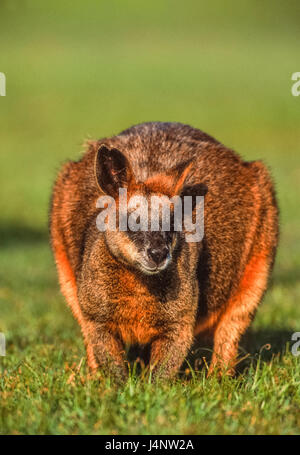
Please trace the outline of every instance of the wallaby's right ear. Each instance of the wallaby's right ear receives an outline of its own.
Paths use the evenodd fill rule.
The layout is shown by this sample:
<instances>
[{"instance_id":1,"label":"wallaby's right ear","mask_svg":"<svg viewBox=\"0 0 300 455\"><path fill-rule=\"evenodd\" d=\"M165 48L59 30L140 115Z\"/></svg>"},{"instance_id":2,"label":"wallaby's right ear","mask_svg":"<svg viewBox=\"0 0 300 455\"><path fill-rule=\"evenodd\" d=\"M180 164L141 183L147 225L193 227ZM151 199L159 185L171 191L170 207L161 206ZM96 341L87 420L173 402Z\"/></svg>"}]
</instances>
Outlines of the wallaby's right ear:
<instances>
[{"instance_id":1,"label":"wallaby's right ear","mask_svg":"<svg viewBox=\"0 0 300 455\"><path fill-rule=\"evenodd\" d=\"M133 174L129 163L125 155L115 148L110 149L105 145L101 145L96 153L95 162L95 174L96 180L100 188L104 193L114 197L118 196L118 189L128 187L129 183L133 180Z\"/></svg>"}]
</instances>

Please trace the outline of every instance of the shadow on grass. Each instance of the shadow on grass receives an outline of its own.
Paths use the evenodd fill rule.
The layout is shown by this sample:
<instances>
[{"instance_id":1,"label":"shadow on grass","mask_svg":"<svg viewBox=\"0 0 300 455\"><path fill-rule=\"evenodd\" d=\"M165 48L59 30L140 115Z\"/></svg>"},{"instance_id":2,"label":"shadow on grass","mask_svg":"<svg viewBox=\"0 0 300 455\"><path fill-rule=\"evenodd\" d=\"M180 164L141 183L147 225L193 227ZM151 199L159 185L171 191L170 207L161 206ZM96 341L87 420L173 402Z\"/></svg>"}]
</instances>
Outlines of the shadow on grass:
<instances>
[{"instance_id":1,"label":"shadow on grass","mask_svg":"<svg viewBox=\"0 0 300 455\"><path fill-rule=\"evenodd\" d=\"M262 362L270 362L274 355L281 355L286 351L287 343L291 344L291 337L294 330L292 329L250 329L244 336L240 342L239 357L240 359L244 358L237 366L236 370L238 374L242 374L249 365L254 362L255 363L259 357ZM191 366L197 370L207 366L210 363L213 347L212 343L205 343L198 341L195 345L193 350L183 366L183 369Z\"/></svg>"},{"instance_id":2,"label":"shadow on grass","mask_svg":"<svg viewBox=\"0 0 300 455\"><path fill-rule=\"evenodd\" d=\"M259 357L262 362L270 362L274 355L282 355L286 350L287 343L291 342L292 329L266 329L254 330L248 331L244 336L240 344L239 359L246 358L239 362L236 368L237 375L242 374L252 363L256 364ZM180 369L179 376L188 379L192 379L191 375L186 376L185 372L191 368L195 370L202 370L207 368L210 364L213 346L212 343L198 341L195 344L188 357ZM150 357L150 348L148 345L143 347L136 346L132 346L127 351L127 358L131 366L131 370L135 369L138 375L148 364Z\"/></svg>"},{"instance_id":3,"label":"shadow on grass","mask_svg":"<svg viewBox=\"0 0 300 455\"><path fill-rule=\"evenodd\" d=\"M6 248L12 247L16 245L24 244L30 245L47 242L49 237L47 230L38 229L31 226L24 225L11 222L12 223L3 223L3 221L0 225L0 247L3 248L8 247Z\"/></svg>"},{"instance_id":4,"label":"shadow on grass","mask_svg":"<svg viewBox=\"0 0 300 455\"><path fill-rule=\"evenodd\" d=\"M263 329L255 330L253 329L248 331L242 339L241 346L245 351L251 353L249 354L261 353L261 358L264 360L270 360L273 354L277 354L282 352L285 350L287 343L291 343L291 337L294 331L293 329ZM265 349L267 345L269 345L269 349Z\"/></svg>"}]
</instances>

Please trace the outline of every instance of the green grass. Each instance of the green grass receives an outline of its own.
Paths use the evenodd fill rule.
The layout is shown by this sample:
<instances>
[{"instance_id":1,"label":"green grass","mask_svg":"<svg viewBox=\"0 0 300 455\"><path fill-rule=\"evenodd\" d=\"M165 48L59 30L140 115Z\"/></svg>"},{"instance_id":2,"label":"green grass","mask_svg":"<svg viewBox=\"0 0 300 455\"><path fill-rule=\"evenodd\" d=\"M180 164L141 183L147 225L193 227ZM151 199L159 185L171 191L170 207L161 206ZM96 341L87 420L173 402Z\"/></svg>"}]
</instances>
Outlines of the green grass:
<instances>
[{"instance_id":1,"label":"green grass","mask_svg":"<svg viewBox=\"0 0 300 455\"><path fill-rule=\"evenodd\" d=\"M291 74L299 70L299 2L225 2L201 2L189 0L185 2L95 2L48 2L11 0L0 3L1 71L7 75L7 97L0 97L0 331L6 334L8 355L0 358L0 434L300 434L300 357L293 357L290 351L292 333L300 330L300 241L299 218L300 170L300 98L291 97ZM48 243L47 216L51 185L62 160L79 157L83 139L111 135L135 123L152 120L177 121L191 124L211 134L249 159L264 159L271 168L275 179L281 211L281 242L271 285L248 336L241 345L241 356L250 354L238 378L218 381L214 377L206 379L204 369L169 383L152 385L144 378L133 375L124 387L118 387L105 378L91 379L88 375L83 344L79 329L59 292L56 274Z\"/></svg>"}]
</instances>

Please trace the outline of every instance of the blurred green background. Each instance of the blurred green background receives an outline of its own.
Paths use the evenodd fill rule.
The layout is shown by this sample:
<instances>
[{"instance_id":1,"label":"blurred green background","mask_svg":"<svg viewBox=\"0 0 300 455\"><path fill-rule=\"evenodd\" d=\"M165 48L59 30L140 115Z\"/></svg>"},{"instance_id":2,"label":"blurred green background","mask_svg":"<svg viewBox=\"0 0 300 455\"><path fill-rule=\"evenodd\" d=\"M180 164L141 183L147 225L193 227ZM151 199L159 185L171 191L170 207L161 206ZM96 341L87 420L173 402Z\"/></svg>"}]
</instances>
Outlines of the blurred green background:
<instances>
[{"instance_id":1,"label":"blurred green background","mask_svg":"<svg viewBox=\"0 0 300 455\"><path fill-rule=\"evenodd\" d=\"M0 328L7 338L7 358L0 358L0 372L13 370L26 358L38 377L44 361L55 375L55 361L59 366L85 355L80 333L58 290L56 274L48 243L47 221L50 192L56 174L63 160L79 158L84 139L112 135L134 124L146 121L177 121L190 124L207 132L248 159L263 159L270 167L276 183L281 212L281 241L272 285L253 327L259 333L254 350L273 339L276 353L283 350L292 333L300 329L300 232L299 227L300 161L300 97L291 96L292 73L300 70L300 1L184 1L76 1L0 0L0 71L6 74L6 97L0 97ZM25 431L24 416L7 417L15 396L12 392L2 403L3 431ZM62 423L62 430L55 424L50 428L45 420L54 398L51 394L47 411L43 409L31 423L34 432L78 431ZM24 391L23 413L30 412L26 405L27 396ZM160 431L164 423L156 427L153 420L153 431ZM20 388L26 390L26 383L20 377ZM246 420L244 431L251 429L251 424ZM9 384L2 382L3 392Z\"/></svg>"}]
</instances>

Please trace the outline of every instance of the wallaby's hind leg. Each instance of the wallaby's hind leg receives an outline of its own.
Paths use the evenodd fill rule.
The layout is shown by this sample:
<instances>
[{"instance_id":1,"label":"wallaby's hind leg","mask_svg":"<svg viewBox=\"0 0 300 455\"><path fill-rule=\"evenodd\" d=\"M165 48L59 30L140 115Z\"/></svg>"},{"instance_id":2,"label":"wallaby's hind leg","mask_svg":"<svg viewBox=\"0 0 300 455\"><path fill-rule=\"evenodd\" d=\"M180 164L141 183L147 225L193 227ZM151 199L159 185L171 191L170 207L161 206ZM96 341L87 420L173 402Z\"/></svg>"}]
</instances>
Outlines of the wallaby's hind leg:
<instances>
[{"instance_id":1,"label":"wallaby's hind leg","mask_svg":"<svg viewBox=\"0 0 300 455\"><path fill-rule=\"evenodd\" d=\"M61 291L65 298L80 326L84 337L86 347L88 366L93 371L97 370L98 364L94 355L93 349L88 340L88 335L83 318L81 310L79 305L75 277L66 254L63 245L58 244L57 237L53 242L54 251Z\"/></svg>"},{"instance_id":2,"label":"wallaby's hind leg","mask_svg":"<svg viewBox=\"0 0 300 455\"><path fill-rule=\"evenodd\" d=\"M221 315L213 331L213 336L214 346L212 359L209 372L212 373L215 369L224 371L231 375L234 371L238 352L238 346L240 339L250 324L255 313L255 311L263 295L266 288L270 267L269 255L265 252L261 252L251 258L247 265L237 293L231 298L226 307L225 311Z\"/></svg>"},{"instance_id":3,"label":"wallaby's hind leg","mask_svg":"<svg viewBox=\"0 0 300 455\"><path fill-rule=\"evenodd\" d=\"M124 362L124 350L122 345L108 333L100 327L95 327L95 324L84 319L79 303L76 283L74 275L66 254L62 246L54 245L54 249L60 284L62 293L64 296L80 326L84 337L87 355L87 360L89 368L93 372L97 371L100 365L107 367L112 371L116 373L115 376L122 379L126 377L126 370Z\"/></svg>"},{"instance_id":4,"label":"wallaby's hind leg","mask_svg":"<svg viewBox=\"0 0 300 455\"><path fill-rule=\"evenodd\" d=\"M211 332L213 336L214 346L210 372L216 368L233 374L238 352L238 346L240 339L250 324L266 289L269 275L273 265L278 238L278 211L271 179L265 166L260 162L249 163L249 170L256 172L256 182L252 188L255 209L253 215L252 225L249 229L242 258L249 256L241 279L236 292L231 297L216 319Z\"/></svg>"}]
</instances>

